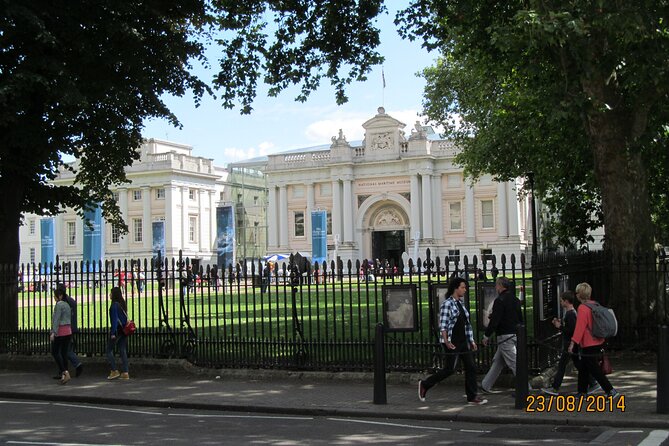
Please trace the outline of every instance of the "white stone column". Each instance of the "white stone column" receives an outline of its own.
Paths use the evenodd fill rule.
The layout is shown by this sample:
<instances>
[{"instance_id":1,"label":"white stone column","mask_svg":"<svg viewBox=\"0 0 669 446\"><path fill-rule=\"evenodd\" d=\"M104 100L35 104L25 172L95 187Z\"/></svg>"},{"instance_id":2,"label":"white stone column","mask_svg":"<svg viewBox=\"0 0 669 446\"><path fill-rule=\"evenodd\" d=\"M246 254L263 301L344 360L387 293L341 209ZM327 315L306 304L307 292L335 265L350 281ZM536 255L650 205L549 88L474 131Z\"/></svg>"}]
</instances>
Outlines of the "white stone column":
<instances>
[{"instance_id":1,"label":"white stone column","mask_svg":"<svg viewBox=\"0 0 669 446\"><path fill-rule=\"evenodd\" d=\"M143 247L146 252L145 255L150 256L152 247L152 210L151 203L152 199L151 194L152 191L150 186L144 186L140 189L142 190L143 212L143 222L142 226L143 230Z\"/></svg>"},{"instance_id":2,"label":"white stone column","mask_svg":"<svg viewBox=\"0 0 669 446\"><path fill-rule=\"evenodd\" d=\"M119 207L121 216L127 225L129 229L129 234L121 235L119 243L121 251L124 255L128 252L129 239L132 233L132 223L128 217L128 190L125 188L118 188L119 202Z\"/></svg>"},{"instance_id":3,"label":"white stone column","mask_svg":"<svg viewBox=\"0 0 669 446\"><path fill-rule=\"evenodd\" d=\"M412 174L410 178L410 189L411 221L411 231L410 238L413 240L416 236L417 233L421 233L420 208L420 196L418 178L416 174Z\"/></svg>"},{"instance_id":4,"label":"white stone column","mask_svg":"<svg viewBox=\"0 0 669 446\"><path fill-rule=\"evenodd\" d=\"M188 216L188 202L189 204L188 194L189 188L185 186L181 186L181 239L180 237L181 244L180 249L185 250L189 239L188 238L189 225ZM186 256L185 252L183 256Z\"/></svg>"},{"instance_id":5,"label":"white stone column","mask_svg":"<svg viewBox=\"0 0 669 446\"><path fill-rule=\"evenodd\" d=\"M353 235L353 208L352 181L349 177L343 180L343 206L342 204L343 211L344 229L343 240L347 243L352 243L354 239Z\"/></svg>"},{"instance_id":6,"label":"white stone column","mask_svg":"<svg viewBox=\"0 0 669 446\"><path fill-rule=\"evenodd\" d=\"M507 199L507 182L500 182L497 186L497 206L498 216L497 220L498 238L508 238L508 225L507 208L508 204Z\"/></svg>"},{"instance_id":7,"label":"white stone column","mask_svg":"<svg viewBox=\"0 0 669 446\"><path fill-rule=\"evenodd\" d=\"M433 186L432 189L433 207L434 211L432 216L434 224L433 237L441 241L444 237L444 221L443 206L442 183L442 174L437 174L432 176L433 180L432 182Z\"/></svg>"},{"instance_id":8,"label":"white stone column","mask_svg":"<svg viewBox=\"0 0 669 446\"><path fill-rule=\"evenodd\" d=\"M313 243L312 238L312 211L314 211L315 203L314 186L314 182L309 182L311 183L307 183L307 199L305 221L305 232L306 238L310 244Z\"/></svg>"},{"instance_id":9,"label":"white stone column","mask_svg":"<svg viewBox=\"0 0 669 446\"><path fill-rule=\"evenodd\" d=\"M217 203L217 199L216 190L209 190L209 203L210 207L209 222L209 236L208 245L209 255L213 255L216 251L216 221ZM210 260L214 263L217 261L215 257Z\"/></svg>"},{"instance_id":10,"label":"white stone column","mask_svg":"<svg viewBox=\"0 0 669 446\"><path fill-rule=\"evenodd\" d=\"M422 181L422 233L424 239L433 239L432 213L433 207L431 189L431 174L426 172L421 175Z\"/></svg>"},{"instance_id":11,"label":"white stone column","mask_svg":"<svg viewBox=\"0 0 669 446\"><path fill-rule=\"evenodd\" d=\"M283 249L288 249L288 238L289 230L288 211L287 186L282 184L279 188L279 208L280 212L279 219L280 237L279 242L279 246Z\"/></svg>"},{"instance_id":12,"label":"white stone column","mask_svg":"<svg viewBox=\"0 0 669 446\"><path fill-rule=\"evenodd\" d=\"M507 192L508 218L509 222L508 229L509 237L520 238L519 213L519 208L516 182L508 182L506 185Z\"/></svg>"},{"instance_id":13,"label":"white stone column","mask_svg":"<svg viewBox=\"0 0 669 446\"><path fill-rule=\"evenodd\" d=\"M276 186L269 186L268 197L267 224L268 247L270 251L275 249L278 245L278 228L281 224L277 217L278 213L276 208L277 202Z\"/></svg>"},{"instance_id":14,"label":"white stone column","mask_svg":"<svg viewBox=\"0 0 669 446\"><path fill-rule=\"evenodd\" d=\"M332 195L333 199L332 222L332 229L334 237L339 237L339 239L343 241L342 214L342 210L341 191L340 184L338 180L334 180L332 183Z\"/></svg>"},{"instance_id":15,"label":"white stone column","mask_svg":"<svg viewBox=\"0 0 669 446\"><path fill-rule=\"evenodd\" d=\"M476 237L476 214L474 194L473 185L465 184L465 200L466 236L467 241L471 242L475 241Z\"/></svg>"},{"instance_id":16,"label":"white stone column","mask_svg":"<svg viewBox=\"0 0 669 446\"><path fill-rule=\"evenodd\" d=\"M198 222L199 226L198 233L198 238L199 252L201 256L202 256L208 244L206 227L206 223L207 217L205 213L205 203L207 191L203 189L199 189L198 206L199 211Z\"/></svg>"},{"instance_id":17,"label":"white stone column","mask_svg":"<svg viewBox=\"0 0 669 446\"><path fill-rule=\"evenodd\" d=\"M178 249L180 241L180 234L179 230L180 224L180 217L177 206L178 200L178 186L167 184L165 186L165 248L166 256L173 256Z\"/></svg>"}]
</instances>

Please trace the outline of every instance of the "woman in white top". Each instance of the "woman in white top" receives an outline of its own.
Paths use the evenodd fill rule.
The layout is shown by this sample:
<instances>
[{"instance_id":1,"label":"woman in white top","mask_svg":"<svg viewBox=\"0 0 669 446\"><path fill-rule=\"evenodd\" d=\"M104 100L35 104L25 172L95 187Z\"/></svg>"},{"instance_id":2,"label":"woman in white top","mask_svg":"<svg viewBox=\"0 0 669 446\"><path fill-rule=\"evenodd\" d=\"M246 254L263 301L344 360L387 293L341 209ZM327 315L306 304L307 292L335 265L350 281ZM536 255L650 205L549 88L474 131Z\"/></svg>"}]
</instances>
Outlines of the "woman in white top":
<instances>
[{"instance_id":1,"label":"woman in white top","mask_svg":"<svg viewBox=\"0 0 669 446\"><path fill-rule=\"evenodd\" d=\"M52 353L60 372L61 376L60 384L66 384L70 379L70 375L68 371L68 351L72 336L71 321L71 309L68 303L63 300L64 295L60 294L54 292L54 298L56 301L53 312L52 323L52 328L50 334Z\"/></svg>"}]
</instances>

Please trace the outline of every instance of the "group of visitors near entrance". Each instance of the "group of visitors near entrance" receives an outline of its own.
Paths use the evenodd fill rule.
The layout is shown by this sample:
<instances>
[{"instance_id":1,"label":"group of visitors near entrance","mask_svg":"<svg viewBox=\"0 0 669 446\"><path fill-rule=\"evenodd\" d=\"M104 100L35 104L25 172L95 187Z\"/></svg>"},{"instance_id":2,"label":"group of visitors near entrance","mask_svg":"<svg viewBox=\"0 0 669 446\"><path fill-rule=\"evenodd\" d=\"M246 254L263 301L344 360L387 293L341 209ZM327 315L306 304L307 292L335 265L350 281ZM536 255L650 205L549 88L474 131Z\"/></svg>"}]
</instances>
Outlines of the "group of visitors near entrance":
<instances>
[{"instance_id":1,"label":"group of visitors near entrance","mask_svg":"<svg viewBox=\"0 0 669 446\"><path fill-rule=\"evenodd\" d=\"M76 378L83 374L83 365L75 352L76 346L75 337L78 332L77 327L77 318L76 301L67 294L67 287L60 282L54 290L54 298L56 302L53 313L52 322L52 327L50 335L52 353L59 371L54 378L59 380L61 384L66 384L71 378L69 371L69 364L74 368ZM116 379L129 380L127 349L127 337L122 329L128 321L127 306L120 287L115 287L110 290L110 304L108 312L110 325L106 353L111 370L107 380ZM121 370L117 368L114 352L117 346L121 357Z\"/></svg>"},{"instance_id":2,"label":"group of visitors near entrance","mask_svg":"<svg viewBox=\"0 0 669 446\"><path fill-rule=\"evenodd\" d=\"M426 378L418 381L418 396L420 401L425 401L428 390L455 372L458 360L462 359L465 375L465 392L469 404L482 405L488 402L483 395L493 393L493 386L506 365L516 375L517 339L517 329L522 320L521 301L512 294L512 283L507 277L498 277L495 282L495 288L498 295L494 301L482 342L486 347L494 334L497 348L489 370L479 385L477 381L475 364L473 356L478 347L474 337L469 313L463 304L468 284L465 278L455 277L450 280L446 298L439 308L440 320L440 342L445 354L445 366ZM561 386L568 361L572 360L578 371L578 396L583 396L603 390L608 397L616 398L621 396L608 380L599 363L605 339L593 335L593 306L598 304L591 299L592 289L588 283L579 283L574 294L580 303L576 311L574 295L570 290L561 294L561 305L565 313L561 320L553 319L552 324L562 332L563 345L556 373L550 386L541 390L545 393L557 395Z\"/></svg>"}]
</instances>

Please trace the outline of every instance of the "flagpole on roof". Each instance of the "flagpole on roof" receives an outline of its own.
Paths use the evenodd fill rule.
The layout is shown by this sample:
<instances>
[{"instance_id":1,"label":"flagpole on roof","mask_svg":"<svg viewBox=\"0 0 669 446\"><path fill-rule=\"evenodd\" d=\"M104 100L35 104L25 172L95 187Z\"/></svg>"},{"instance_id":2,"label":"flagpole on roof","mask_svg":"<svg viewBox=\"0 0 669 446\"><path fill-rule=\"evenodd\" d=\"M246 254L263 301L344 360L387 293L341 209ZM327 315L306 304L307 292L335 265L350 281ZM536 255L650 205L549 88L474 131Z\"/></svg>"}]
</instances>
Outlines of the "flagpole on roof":
<instances>
[{"instance_id":1,"label":"flagpole on roof","mask_svg":"<svg viewBox=\"0 0 669 446\"><path fill-rule=\"evenodd\" d=\"M386 82L385 77L384 68L382 65L382 107L385 107L385 94Z\"/></svg>"}]
</instances>

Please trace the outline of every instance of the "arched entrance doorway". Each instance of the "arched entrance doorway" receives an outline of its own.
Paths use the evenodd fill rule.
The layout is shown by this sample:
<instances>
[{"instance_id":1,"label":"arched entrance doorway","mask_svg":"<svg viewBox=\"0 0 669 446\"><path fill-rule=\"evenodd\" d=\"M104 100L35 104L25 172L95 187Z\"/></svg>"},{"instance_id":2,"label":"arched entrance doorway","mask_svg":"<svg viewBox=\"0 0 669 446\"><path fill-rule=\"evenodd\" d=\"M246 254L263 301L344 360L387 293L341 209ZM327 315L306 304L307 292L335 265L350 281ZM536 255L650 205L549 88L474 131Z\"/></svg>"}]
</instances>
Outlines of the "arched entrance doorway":
<instances>
[{"instance_id":1,"label":"arched entrance doorway","mask_svg":"<svg viewBox=\"0 0 669 446\"><path fill-rule=\"evenodd\" d=\"M369 211L370 218L368 227L369 235L370 259L377 259L398 265L401 259L402 253L407 250L407 245L409 226L408 219L405 212L397 203L388 200L380 202Z\"/></svg>"}]
</instances>

